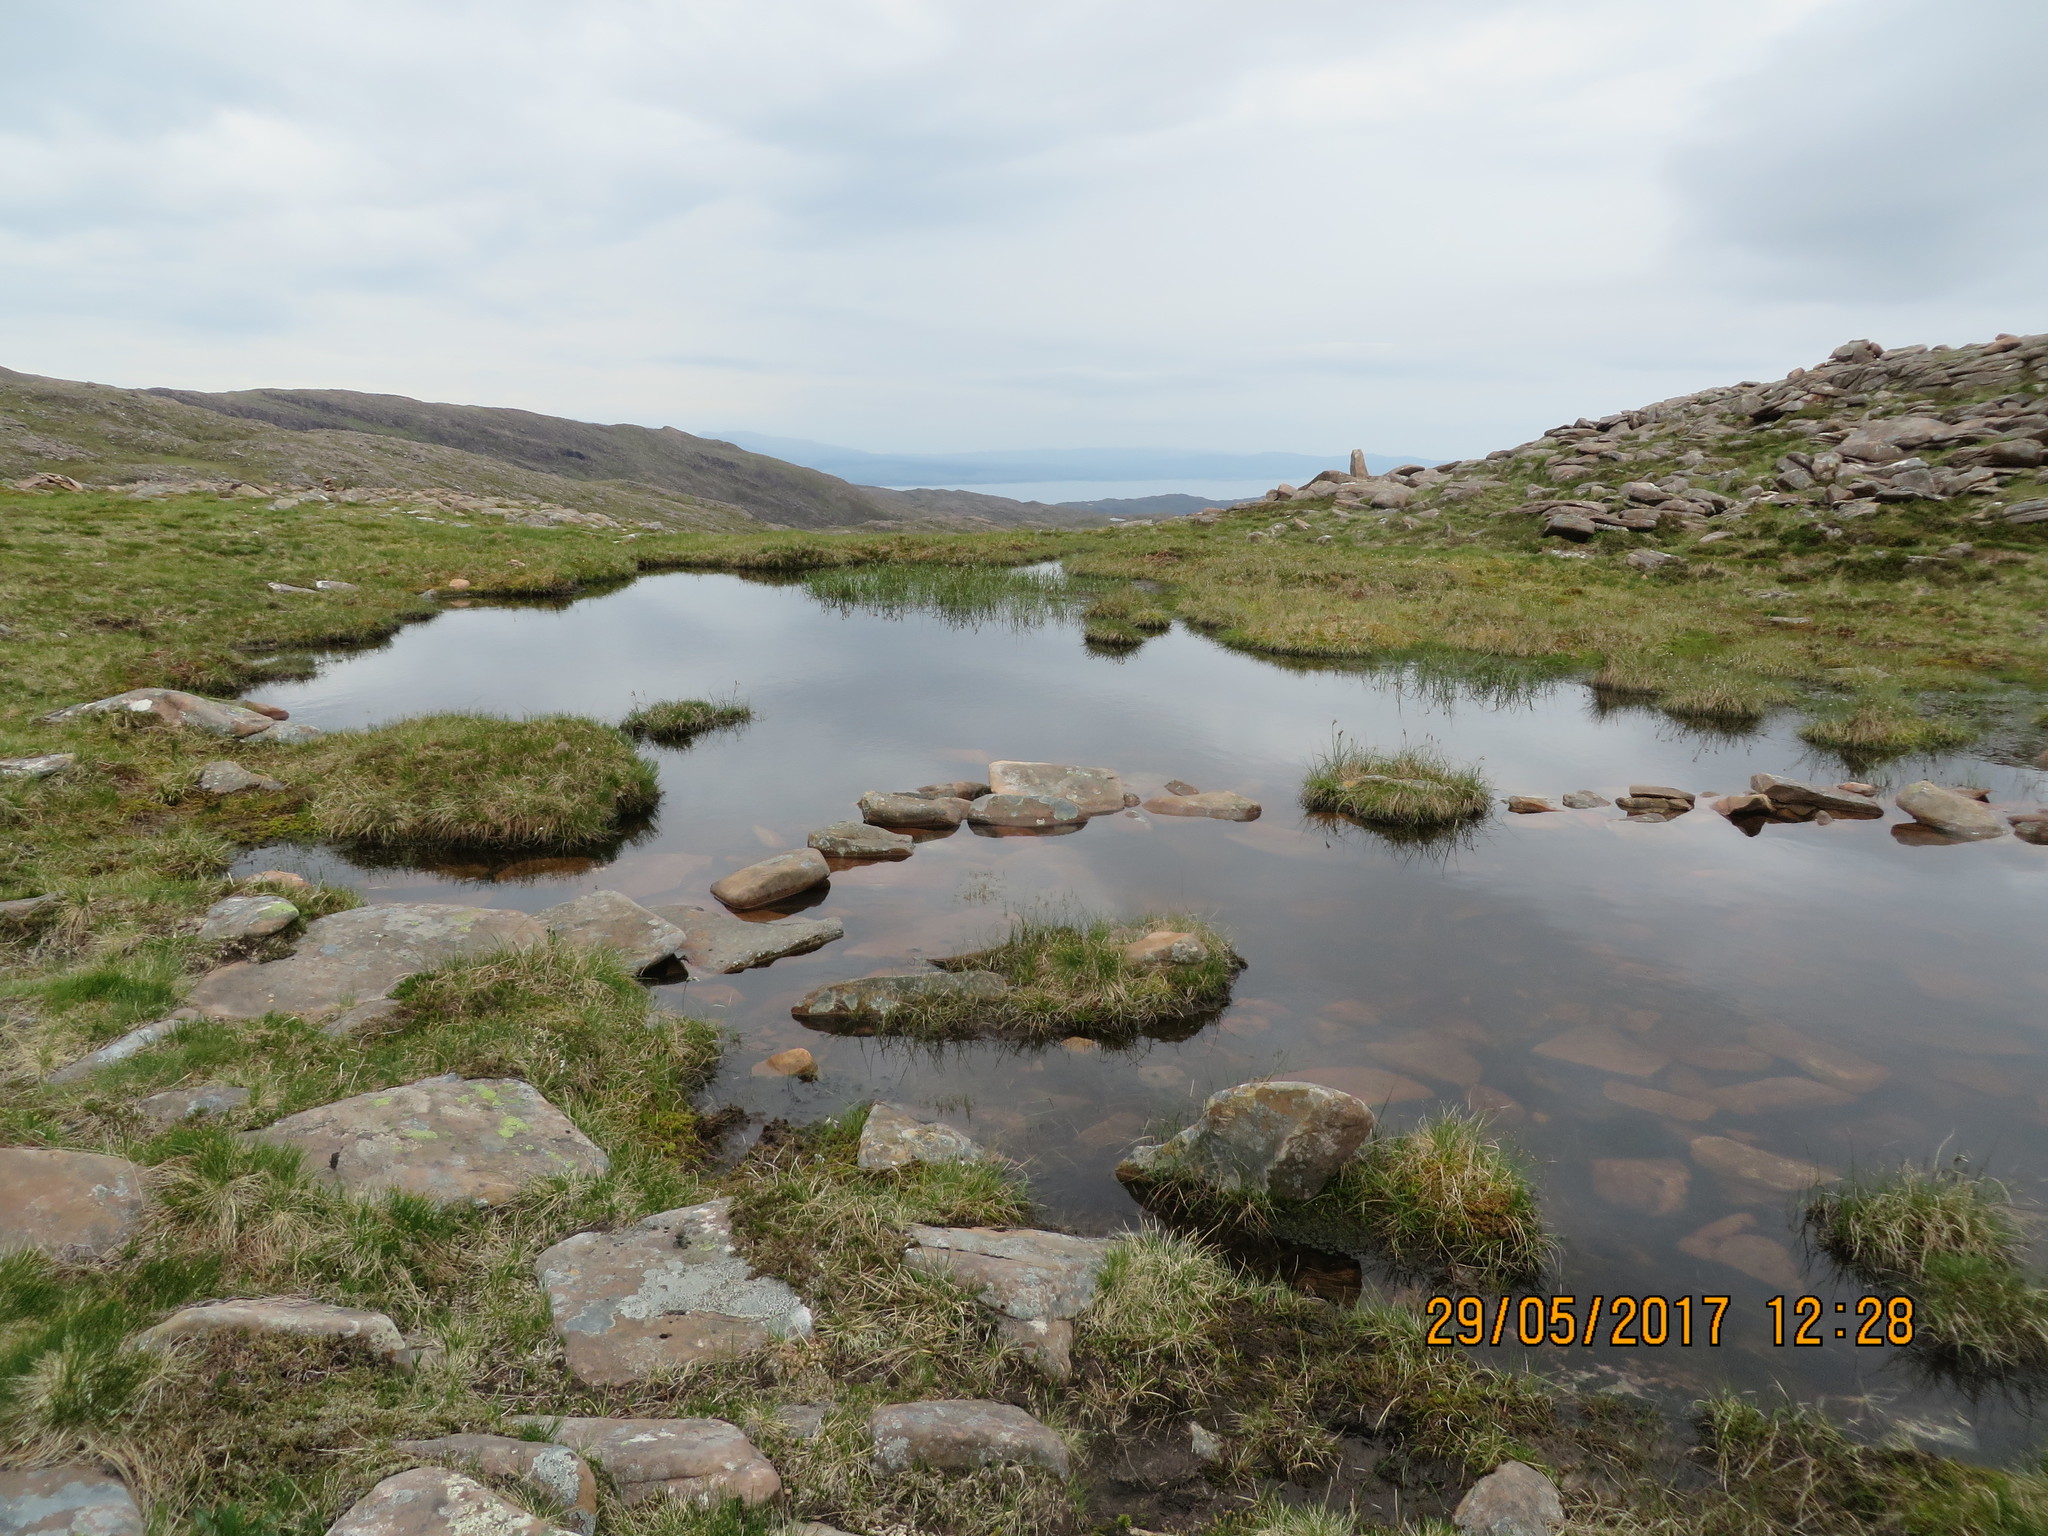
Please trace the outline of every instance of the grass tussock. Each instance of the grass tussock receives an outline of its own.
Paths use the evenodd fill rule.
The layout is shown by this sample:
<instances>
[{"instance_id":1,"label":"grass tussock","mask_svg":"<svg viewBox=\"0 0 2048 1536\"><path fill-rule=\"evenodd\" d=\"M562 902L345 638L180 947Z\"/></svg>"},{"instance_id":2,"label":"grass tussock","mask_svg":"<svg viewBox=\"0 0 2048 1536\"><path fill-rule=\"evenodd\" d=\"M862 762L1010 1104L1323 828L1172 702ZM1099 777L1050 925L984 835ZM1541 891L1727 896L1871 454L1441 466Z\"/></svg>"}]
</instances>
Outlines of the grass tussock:
<instances>
[{"instance_id":1,"label":"grass tussock","mask_svg":"<svg viewBox=\"0 0 2048 1536\"><path fill-rule=\"evenodd\" d=\"M1140 589L1126 586L1114 589L1095 598L1082 613L1083 636L1089 644L1112 649L1133 649L1152 636L1170 629L1173 619L1171 609L1160 602L1155 595Z\"/></svg>"},{"instance_id":2,"label":"grass tussock","mask_svg":"<svg viewBox=\"0 0 2048 1536\"><path fill-rule=\"evenodd\" d=\"M716 730L733 728L751 721L753 713L750 707L735 695L714 700L659 701L637 707L620 722L620 729L632 737L672 746L686 745L699 735Z\"/></svg>"},{"instance_id":3,"label":"grass tussock","mask_svg":"<svg viewBox=\"0 0 2048 1536\"><path fill-rule=\"evenodd\" d=\"M2002 1184L1955 1169L1926 1170L1909 1163L1894 1173L1820 1191L1807 1204L1804 1221L1810 1241L1842 1268L1873 1286L1901 1288L1915 1300L1915 1349L1947 1368L1972 1375L2036 1376L2048 1369L2048 1291L2034 1285L2022 1266L2028 1236Z\"/></svg>"},{"instance_id":4,"label":"grass tussock","mask_svg":"<svg viewBox=\"0 0 2048 1536\"><path fill-rule=\"evenodd\" d=\"M1811 745L1833 752L1848 762L1872 764L1918 753L1946 750L1968 743L1977 733L1956 719L1924 714L1902 700L1865 698L1843 712L1823 715L1803 726L1797 734Z\"/></svg>"},{"instance_id":5,"label":"grass tussock","mask_svg":"<svg viewBox=\"0 0 2048 1536\"><path fill-rule=\"evenodd\" d=\"M337 841L375 845L426 844L547 849L587 847L615 839L627 824L651 811L659 797L655 773L618 731L589 720L562 715L513 720L481 715L446 714L401 721L372 731L343 733L320 743L298 762L315 767L307 814L317 834Z\"/></svg>"},{"instance_id":6,"label":"grass tussock","mask_svg":"<svg viewBox=\"0 0 2048 1536\"><path fill-rule=\"evenodd\" d=\"M1021 629L1035 628L1065 615L1074 603L1061 574L983 564L906 564L890 561L819 571L803 579L806 590L827 609L843 612L866 612L898 619L916 613L935 614L952 625L969 627L992 624Z\"/></svg>"},{"instance_id":7,"label":"grass tussock","mask_svg":"<svg viewBox=\"0 0 2048 1536\"><path fill-rule=\"evenodd\" d=\"M1432 744L1381 751L1349 743L1340 733L1329 750L1311 761L1300 795L1302 806L1312 812L1342 815L1364 823L1399 828L1429 828L1453 825L1484 815L1490 804L1491 788L1478 770L1453 763Z\"/></svg>"}]
</instances>

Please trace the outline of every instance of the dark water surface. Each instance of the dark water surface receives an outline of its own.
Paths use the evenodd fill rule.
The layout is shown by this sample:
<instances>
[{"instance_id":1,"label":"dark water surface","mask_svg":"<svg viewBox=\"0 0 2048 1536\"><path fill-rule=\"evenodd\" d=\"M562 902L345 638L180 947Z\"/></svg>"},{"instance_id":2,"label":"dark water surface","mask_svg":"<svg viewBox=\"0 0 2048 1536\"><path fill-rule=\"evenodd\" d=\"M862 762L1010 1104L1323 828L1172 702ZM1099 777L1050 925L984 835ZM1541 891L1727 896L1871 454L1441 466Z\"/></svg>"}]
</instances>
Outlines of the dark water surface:
<instances>
[{"instance_id":1,"label":"dark water surface","mask_svg":"<svg viewBox=\"0 0 2048 1536\"><path fill-rule=\"evenodd\" d=\"M1360 1094L1397 1130L1445 1104L1482 1103L1530 1157L1563 1252L1554 1288L1579 1296L1731 1296L1720 1347L1534 1349L1535 1367L1680 1403L1720 1384L1818 1402L1865 1433L2003 1459L2034 1439L2030 1420L2009 1406L1917 1384L1894 1354L1832 1337L1863 1289L1802 1254L1790 1196L1712 1171L1691 1144L1719 1136L1840 1171L1962 1153L2034 1199L2048 1170L2048 948L2043 942L2048 850L2016 841L1914 847L1888 821L1769 827L1754 839L1705 810L1664 825L1625 824L1614 810L1489 819L1463 845L1424 851L1308 820L1294 806L1302 765L1338 728L1375 745L1428 737L1485 769L1500 792L1624 791L1630 781L1734 791L1756 770L1844 778L1779 722L1743 740L1697 734L1651 712L1603 713L1575 682L1505 703L1363 671L1275 666L1178 630L1121 659L1089 654L1072 619L1027 629L827 610L797 586L667 574L560 609L472 607L405 631L384 649L332 659L314 681L264 691L297 719L333 729L437 710L568 711L616 720L637 702L740 691L756 720L681 751L651 747L665 791L656 828L606 867L538 860L506 869L355 869L323 850L262 850L241 867L294 867L359 886L371 901L446 900L537 909L589 889L616 888L644 902L708 902L708 882L855 813L859 793L984 774L992 758L1108 765L1148 798L1175 777L1261 799L1265 818L1240 825L1124 813L1058 838L956 836L922 844L913 859L837 873L815 910L845 922L844 940L762 970L662 989L667 1003L721 1020L738 1039L706 1101L805 1121L880 1095L940 1113L1025 1166L1054 1221L1111 1230L1138 1216L1111 1170L1135 1136L1185 1122L1210 1091L1262 1075L1312 1079ZM788 1015L807 989L993 938L1011 911L1064 900L1123 914L1192 908L1220 922L1250 963L1226 1015L1191 1039L1119 1051L919 1046L813 1033ZM1813 1049L1785 1043L1785 1028L1820 1045L1834 1102L1681 1118L1738 1083L1805 1076ZM1977 783L2001 799L2032 797L2042 776L1966 759L1898 764L1880 779ZM1819 1348L1773 1347L1766 1297L1817 1294L1829 1308ZM821 1061L817 1084L752 1075L763 1056L801 1043Z\"/></svg>"}]
</instances>

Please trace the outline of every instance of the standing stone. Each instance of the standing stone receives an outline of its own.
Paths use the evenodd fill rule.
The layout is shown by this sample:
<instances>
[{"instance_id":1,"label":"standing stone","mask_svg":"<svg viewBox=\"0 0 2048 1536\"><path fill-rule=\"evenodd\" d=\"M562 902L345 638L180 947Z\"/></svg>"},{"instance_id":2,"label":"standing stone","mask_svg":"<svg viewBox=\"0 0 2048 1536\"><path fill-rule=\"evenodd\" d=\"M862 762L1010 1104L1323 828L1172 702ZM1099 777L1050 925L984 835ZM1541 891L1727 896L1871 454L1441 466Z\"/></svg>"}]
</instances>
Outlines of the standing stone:
<instances>
[{"instance_id":1,"label":"standing stone","mask_svg":"<svg viewBox=\"0 0 2048 1536\"><path fill-rule=\"evenodd\" d=\"M291 957L273 962L229 965L206 975L194 989L189 1002L207 1017L230 1020L259 1018L272 1011L318 1018L385 995L404 978L455 959L544 943L546 929L526 912L432 903L412 903L356 908L310 922Z\"/></svg>"},{"instance_id":2,"label":"standing stone","mask_svg":"<svg viewBox=\"0 0 2048 1536\"><path fill-rule=\"evenodd\" d=\"M1565 1521L1559 1493L1549 1479L1536 1469L1516 1461L1506 1461L1473 1486L1458 1505L1453 1522L1463 1536L1549 1536Z\"/></svg>"},{"instance_id":3,"label":"standing stone","mask_svg":"<svg viewBox=\"0 0 2048 1536\"><path fill-rule=\"evenodd\" d=\"M810 889L829 878L830 869L823 854L806 847L736 870L711 885L711 893L729 907L742 910L771 904Z\"/></svg>"},{"instance_id":4,"label":"standing stone","mask_svg":"<svg viewBox=\"0 0 2048 1536\"><path fill-rule=\"evenodd\" d=\"M82 1152L24 1148L0 1148L0 1253L31 1248L68 1262L108 1257L123 1248L135 1234L147 1201L142 1168L122 1158Z\"/></svg>"},{"instance_id":5,"label":"standing stone","mask_svg":"<svg viewBox=\"0 0 2048 1536\"><path fill-rule=\"evenodd\" d=\"M410 1363L405 1342L393 1320L382 1312L342 1307L296 1297L201 1302L182 1309L131 1339L133 1347L155 1351L165 1350L178 1343L204 1339L223 1333L265 1334L312 1340L361 1341L367 1348L395 1363Z\"/></svg>"},{"instance_id":6,"label":"standing stone","mask_svg":"<svg viewBox=\"0 0 2048 1536\"><path fill-rule=\"evenodd\" d=\"M860 822L839 822L812 832L807 839L808 846L830 857L849 859L871 859L900 860L909 858L915 851L916 841L907 835L891 831L887 827Z\"/></svg>"},{"instance_id":7,"label":"standing stone","mask_svg":"<svg viewBox=\"0 0 2048 1536\"><path fill-rule=\"evenodd\" d=\"M1985 803L1922 779L1897 792L1895 803L1918 822L1958 838L1983 839L2001 836L2008 830L2005 821Z\"/></svg>"},{"instance_id":8,"label":"standing stone","mask_svg":"<svg viewBox=\"0 0 2048 1536\"><path fill-rule=\"evenodd\" d=\"M600 1464L615 1484L622 1502L630 1506L663 1496L707 1508L732 1497L750 1506L767 1503L780 1492L781 1482L774 1468L738 1427L720 1419L614 1419L579 1417L558 1419L527 1415L516 1422L549 1428L555 1439Z\"/></svg>"},{"instance_id":9,"label":"standing stone","mask_svg":"<svg viewBox=\"0 0 2048 1536\"><path fill-rule=\"evenodd\" d=\"M253 1141L301 1149L305 1168L314 1179L368 1195L397 1189L443 1204L499 1205L536 1180L562 1176L596 1176L608 1168L608 1157L530 1085L518 1079L468 1079L449 1074L360 1095L286 1117L265 1129L248 1134Z\"/></svg>"},{"instance_id":10,"label":"standing stone","mask_svg":"<svg viewBox=\"0 0 2048 1536\"><path fill-rule=\"evenodd\" d=\"M296 906L280 896L230 896L216 902L209 908L200 925L197 936L203 940L239 941L269 936L281 931L297 921L301 914Z\"/></svg>"},{"instance_id":11,"label":"standing stone","mask_svg":"<svg viewBox=\"0 0 2048 1536\"><path fill-rule=\"evenodd\" d=\"M637 973L659 964L680 949L685 936L679 927L618 891L602 890L584 894L535 914L549 933L579 946L615 949L627 968Z\"/></svg>"},{"instance_id":12,"label":"standing stone","mask_svg":"<svg viewBox=\"0 0 2048 1536\"><path fill-rule=\"evenodd\" d=\"M686 905L665 905L651 910L683 931L683 940L678 952L692 976L733 973L793 955L810 952L844 936L843 926L838 920L795 917L753 923L724 912Z\"/></svg>"},{"instance_id":13,"label":"standing stone","mask_svg":"<svg viewBox=\"0 0 2048 1536\"><path fill-rule=\"evenodd\" d=\"M956 796L938 796L870 791L860 795L858 805L865 823L886 828L907 827L935 830L949 830L957 827L967 814L968 802Z\"/></svg>"},{"instance_id":14,"label":"standing stone","mask_svg":"<svg viewBox=\"0 0 2048 1536\"><path fill-rule=\"evenodd\" d=\"M1013 1462L1038 1466L1064 1477L1070 1468L1067 1448L1056 1434L1026 1411L1008 1404L974 1400L940 1400L890 1405L874 1409L870 1421L874 1464L883 1473L901 1472L920 1465L947 1472L970 1472L986 1466Z\"/></svg>"},{"instance_id":15,"label":"standing stone","mask_svg":"<svg viewBox=\"0 0 2048 1536\"><path fill-rule=\"evenodd\" d=\"M1263 811L1260 803L1230 791L1213 791L1205 793L1170 794L1145 801L1142 808L1154 814L1242 821L1257 820Z\"/></svg>"},{"instance_id":16,"label":"standing stone","mask_svg":"<svg viewBox=\"0 0 2048 1536\"><path fill-rule=\"evenodd\" d=\"M813 1322L810 1310L783 1281L756 1275L732 1243L729 1198L650 1216L619 1232L575 1234L542 1253L535 1261L536 1276L548 1296L555 1329L563 1341L568 1369L579 1382L597 1387L643 1382L701 1361L729 1358L756 1350L777 1339L808 1337Z\"/></svg>"},{"instance_id":17,"label":"standing stone","mask_svg":"<svg viewBox=\"0 0 2048 1536\"><path fill-rule=\"evenodd\" d=\"M1044 763L1002 761L990 763L988 781L994 796L1016 795L1065 800L1076 806L1084 817L1105 814L1124 809L1126 790L1120 777L1109 769Z\"/></svg>"},{"instance_id":18,"label":"standing stone","mask_svg":"<svg viewBox=\"0 0 2048 1536\"><path fill-rule=\"evenodd\" d=\"M456 1434L438 1438L396 1442L393 1448L401 1453L439 1462L457 1462L494 1477L517 1478L537 1490L558 1506L558 1522L577 1536L593 1536L596 1527L597 1491L595 1478L587 1463L566 1445L528 1441L490 1434Z\"/></svg>"},{"instance_id":19,"label":"standing stone","mask_svg":"<svg viewBox=\"0 0 2048 1536\"><path fill-rule=\"evenodd\" d=\"M564 1528L518 1508L466 1474L425 1466L397 1474L378 1483L331 1527L326 1536L554 1536Z\"/></svg>"},{"instance_id":20,"label":"standing stone","mask_svg":"<svg viewBox=\"0 0 2048 1536\"><path fill-rule=\"evenodd\" d=\"M1286 1200L1308 1199L1321 1191L1370 1136L1376 1120L1370 1108L1353 1095L1309 1082L1253 1082L1217 1092L1206 1101L1201 1117L1162 1146L1139 1146L1117 1171L1119 1179L1142 1181L1167 1176L1190 1178L1226 1192L1262 1194Z\"/></svg>"},{"instance_id":21,"label":"standing stone","mask_svg":"<svg viewBox=\"0 0 2048 1536\"><path fill-rule=\"evenodd\" d=\"M0 1470L0 1536L145 1536L146 1522L135 1500L121 1479L90 1465L63 1465L29 1470Z\"/></svg>"},{"instance_id":22,"label":"standing stone","mask_svg":"<svg viewBox=\"0 0 2048 1536\"><path fill-rule=\"evenodd\" d=\"M869 1171L895 1170L917 1163L974 1162L982 1157L982 1148L963 1133L943 1123L921 1120L902 1105L878 1102L870 1107L860 1138L856 1160L859 1167Z\"/></svg>"}]
</instances>

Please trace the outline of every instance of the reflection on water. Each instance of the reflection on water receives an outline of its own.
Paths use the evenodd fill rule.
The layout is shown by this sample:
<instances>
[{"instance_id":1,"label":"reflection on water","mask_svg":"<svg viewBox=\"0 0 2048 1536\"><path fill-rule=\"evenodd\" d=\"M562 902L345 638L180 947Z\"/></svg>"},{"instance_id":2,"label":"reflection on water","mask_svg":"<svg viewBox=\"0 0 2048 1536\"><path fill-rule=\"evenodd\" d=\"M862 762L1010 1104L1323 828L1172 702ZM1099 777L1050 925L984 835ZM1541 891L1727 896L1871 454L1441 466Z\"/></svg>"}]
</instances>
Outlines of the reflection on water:
<instances>
[{"instance_id":1,"label":"reflection on water","mask_svg":"<svg viewBox=\"0 0 2048 1536\"><path fill-rule=\"evenodd\" d=\"M1599 708L1586 688L1519 669L1480 669L1465 688L1438 667L1370 672L1269 663L1176 631L1114 661L1089 656L1072 619L971 627L896 604L890 616L728 576L664 575L561 610L472 607L265 695L321 727L370 723L427 710L573 711L616 720L637 702L739 690L756 721L679 751L651 748L665 785L657 825L610 863L536 858L438 871L350 866L323 850L264 850L246 862L341 875L376 901L440 899L537 909L589 889L616 888L643 901L705 901L708 882L850 814L858 794L975 774L997 757L1105 764L1150 796L1173 777L1262 799L1266 816L1246 824L1114 814L1071 836L927 839L911 860L840 871L810 899L847 928L844 940L762 970L660 989L739 1037L711 1097L758 1117L815 1118L878 1095L940 1112L1026 1166L1055 1220L1104 1231L1137 1217L1111 1169L1140 1133L1184 1122L1208 1092L1263 1074L1305 1078L1360 1094L1398 1131L1445 1103L1483 1107L1530 1155L1563 1250L1556 1288L1575 1295L1731 1296L1720 1346L1528 1350L1537 1367L1679 1403L1716 1385L1796 1391L1881 1435L1908 1421L1928 1444L2006 1455L2030 1433L2015 1411L1917 1386L1883 1349L1773 1347L1766 1298L1808 1292L1852 1311L1860 1293L1800 1251L1788 1162L1842 1171L1961 1151L2031 1198L2048 1169L2047 961L2036 938L2048 850L2016 841L1911 847L1885 821L1769 826L1754 838L1704 810L1664 825L1626 824L1615 809L1490 819L1458 843L1417 850L1294 810L1299 768L1340 729L1370 745L1428 738L1484 768L1500 791L1623 793L1631 781L1733 791L1755 771L1841 778L1782 722L1749 736L1690 732L1657 714ZM984 944L1004 929L1007 911L1066 898L1107 911L1194 910L1214 918L1250 963L1221 1019L1186 1040L1096 1047L929 1046L808 1031L788 1011L810 987ZM2000 800L2033 795L2040 776L1976 761L1897 764L1891 775L1983 784ZM821 1062L816 1083L752 1075L764 1055L803 1043Z\"/></svg>"}]
</instances>

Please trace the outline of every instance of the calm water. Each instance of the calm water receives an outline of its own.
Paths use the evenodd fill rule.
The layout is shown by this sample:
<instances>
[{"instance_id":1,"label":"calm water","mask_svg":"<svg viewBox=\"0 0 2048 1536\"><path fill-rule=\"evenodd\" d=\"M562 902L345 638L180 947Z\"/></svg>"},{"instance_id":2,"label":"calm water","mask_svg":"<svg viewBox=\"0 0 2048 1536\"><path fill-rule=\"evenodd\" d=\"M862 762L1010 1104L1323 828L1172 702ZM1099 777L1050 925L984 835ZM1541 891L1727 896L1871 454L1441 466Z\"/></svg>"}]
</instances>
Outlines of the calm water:
<instances>
[{"instance_id":1,"label":"calm water","mask_svg":"<svg viewBox=\"0 0 2048 1536\"><path fill-rule=\"evenodd\" d=\"M1721 1347L1532 1350L1536 1367L1681 1403L1714 1385L1795 1393L1875 1435L1915 1432L1929 1446L2004 1457L2032 1440L2032 1426L2010 1407L1917 1386L1890 1352L1834 1340L1835 1305L1863 1294L1801 1254L1789 1197L1732 1181L1696 1160L1692 1140L1716 1135L1839 1170L1964 1153L2031 1200L2048 1172L2048 956L2040 939L2048 850L2015 840L1924 848L1894 838L1894 821L1770 827L1753 839L1707 811L1664 825L1623 824L1615 810L1490 819L1464 845L1428 853L1308 821L1293 806L1302 764L1339 728L1370 743L1428 738L1485 767L1500 792L1623 791L1632 780L1729 791L1759 770L1842 778L1780 724L1741 741L1699 735L1652 713L1601 713L1576 683L1503 705L1357 671L1281 668L1177 631L1122 659L1088 654L1072 621L1026 630L827 611L798 588L713 575L662 575L559 610L470 607L408 630L383 649L332 660L314 681L264 691L309 724L343 728L434 710L570 711L614 720L639 701L740 691L757 719L684 750L651 749L665 786L658 827L605 868L544 861L504 869L356 870L320 850L264 850L243 861L346 879L374 901L443 900L537 909L590 889L615 888L645 902L708 902L708 882L854 813L860 792L975 776L998 757L1109 765L1149 797L1170 777L1260 798L1265 818L1245 825L1122 814L1058 838L956 836L922 844L912 860L837 873L815 910L845 922L843 941L762 970L661 989L670 1003L723 1021L738 1040L706 1101L804 1121L880 1095L940 1113L1026 1167L1055 1221L1109 1231L1138 1216L1111 1169L1141 1131L1184 1123L1207 1093L1263 1074L1314 1080L1361 1094L1398 1130L1443 1104L1486 1103L1531 1158L1563 1252L1556 1290L1590 1295L1731 1295ZM1221 923L1250 962L1227 1014L1190 1040L1091 1053L969 1045L945 1050L813 1033L788 1010L810 987L979 943L1001 931L1007 911L1070 898L1107 911L1198 909ZM1845 1102L1683 1120L1646 1088L1686 1098L1803 1069L1755 1049L1756 1030L1791 1029L1864 1063ZM1900 764L1887 776L1985 784L1999 800L2033 798L2041 776L1961 759ZM1766 1297L1817 1294L1831 1310L1820 1348L1773 1347ZM800 1043L822 1063L815 1085L752 1075L763 1056Z\"/></svg>"}]
</instances>

